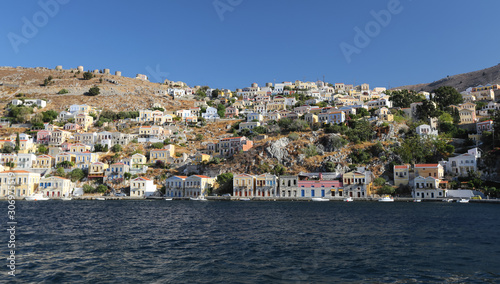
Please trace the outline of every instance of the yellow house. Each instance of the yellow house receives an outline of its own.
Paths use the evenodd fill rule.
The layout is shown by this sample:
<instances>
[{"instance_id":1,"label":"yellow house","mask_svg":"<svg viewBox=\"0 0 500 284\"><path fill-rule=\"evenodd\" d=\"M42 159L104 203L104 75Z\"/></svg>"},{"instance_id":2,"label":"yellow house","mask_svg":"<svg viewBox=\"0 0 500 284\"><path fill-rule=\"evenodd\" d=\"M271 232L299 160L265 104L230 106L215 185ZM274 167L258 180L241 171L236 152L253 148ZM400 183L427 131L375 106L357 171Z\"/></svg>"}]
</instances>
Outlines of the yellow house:
<instances>
[{"instance_id":1,"label":"yellow house","mask_svg":"<svg viewBox=\"0 0 500 284\"><path fill-rule=\"evenodd\" d=\"M10 195L12 195L18 198L29 196L33 194L38 188L39 183L40 179L40 174L27 171L19 170L12 171L8 171L0 172L0 196L4 197Z\"/></svg>"},{"instance_id":2,"label":"yellow house","mask_svg":"<svg viewBox=\"0 0 500 284\"><path fill-rule=\"evenodd\" d=\"M131 156L131 168L135 168L134 169L145 167L144 166L147 162L147 157L139 153L137 153Z\"/></svg>"},{"instance_id":3,"label":"yellow house","mask_svg":"<svg viewBox=\"0 0 500 284\"><path fill-rule=\"evenodd\" d=\"M211 157L211 155L202 153L197 153L195 156L193 163L196 165L200 164L204 162L209 162Z\"/></svg>"},{"instance_id":4,"label":"yellow house","mask_svg":"<svg viewBox=\"0 0 500 284\"><path fill-rule=\"evenodd\" d=\"M153 163L157 161L157 160L165 162L167 162L172 158L174 157L175 153L175 146L173 145L167 145L162 149L155 149L150 151L150 162Z\"/></svg>"},{"instance_id":5,"label":"yellow house","mask_svg":"<svg viewBox=\"0 0 500 284\"><path fill-rule=\"evenodd\" d=\"M73 144L69 146L69 152L75 153L80 153L84 152L89 151L91 150L91 146L80 143L76 143L78 144Z\"/></svg>"},{"instance_id":6,"label":"yellow house","mask_svg":"<svg viewBox=\"0 0 500 284\"><path fill-rule=\"evenodd\" d=\"M395 165L394 168L394 185L397 186L404 185L408 185L409 183L409 165Z\"/></svg>"},{"instance_id":7,"label":"yellow house","mask_svg":"<svg viewBox=\"0 0 500 284\"><path fill-rule=\"evenodd\" d=\"M227 90L222 90L219 92L219 96L217 97L222 98L231 98L232 96L232 92L230 90L226 89Z\"/></svg>"},{"instance_id":8,"label":"yellow house","mask_svg":"<svg viewBox=\"0 0 500 284\"><path fill-rule=\"evenodd\" d=\"M460 122L462 124L469 124L474 123L476 122L476 118L475 111L468 109L461 109L459 110Z\"/></svg>"},{"instance_id":9,"label":"yellow house","mask_svg":"<svg viewBox=\"0 0 500 284\"><path fill-rule=\"evenodd\" d=\"M84 131L87 131L89 127L93 124L93 117L89 115L82 113L75 115L75 123L81 126Z\"/></svg>"},{"instance_id":10,"label":"yellow house","mask_svg":"<svg viewBox=\"0 0 500 284\"><path fill-rule=\"evenodd\" d=\"M430 176L438 179L442 179L444 175L444 168L439 164L415 164L414 166L415 176L427 177Z\"/></svg>"},{"instance_id":11,"label":"yellow house","mask_svg":"<svg viewBox=\"0 0 500 284\"><path fill-rule=\"evenodd\" d=\"M37 156L36 160L34 163L33 168L39 168L48 169L53 167L55 162L55 158L49 155L40 155L38 156Z\"/></svg>"},{"instance_id":12,"label":"yellow house","mask_svg":"<svg viewBox=\"0 0 500 284\"><path fill-rule=\"evenodd\" d=\"M372 195L371 188L372 190L372 177L373 179L372 173L368 171L362 172L357 171L353 171L343 175L343 187L344 187L343 191L345 196L356 197L366 197Z\"/></svg>"},{"instance_id":13,"label":"yellow house","mask_svg":"<svg viewBox=\"0 0 500 284\"><path fill-rule=\"evenodd\" d=\"M88 177L91 178L104 177L105 173L105 170L109 168L109 165L101 162L96 162L91 164L88 173Z\"/></svg>"},{"instance_id":14,"label":"yellow house","mask_svg":"<svg viewBox=\"0 0 500 284\"><path fill-rule=\"evenodd\" d=\"M215 178L211 178L207 176L199 175L192 175L187 178L186 178L184 183L185 189L185 195L183 196L190 197L207 196L208 194L208 190L213 187L213 186L215 182Z\"/></svg>"},{"instance_id":15,"label":"yellow house","mask_svg":"<svg viewBox=\"0 0 500 284\"><path fill-rule=\"evenodd\" d=\"M75 155L67 152L61 152L63 153L59 153L56 157L56 164L58 164L62 162L68 161L72 162L76 162L76 158Z\"/></svg>"},{"instance_id":16,"label":"yellow house","mask_svg":"<svg viewBox=\"0 0 500 284\"><path fill-rule=\"evenodd\" d=\"M44 178L40 178L39 191L42 192L45 197L53 198L57 198L66 197L70 195L74 189L75 185L71 180L55 176Z\"/></svg>"},{"instance_id":17,"label":"yellow house","mask_svg":"<svg viewBox=\"0 0 500 284\"><path fill-rule=\"evenodd\" d=\"M233 196L246 197L253 197L255 194L255 189L256 177L252 175L246 174L240 174L233 177Z\"/></svg>"}]
</instances>

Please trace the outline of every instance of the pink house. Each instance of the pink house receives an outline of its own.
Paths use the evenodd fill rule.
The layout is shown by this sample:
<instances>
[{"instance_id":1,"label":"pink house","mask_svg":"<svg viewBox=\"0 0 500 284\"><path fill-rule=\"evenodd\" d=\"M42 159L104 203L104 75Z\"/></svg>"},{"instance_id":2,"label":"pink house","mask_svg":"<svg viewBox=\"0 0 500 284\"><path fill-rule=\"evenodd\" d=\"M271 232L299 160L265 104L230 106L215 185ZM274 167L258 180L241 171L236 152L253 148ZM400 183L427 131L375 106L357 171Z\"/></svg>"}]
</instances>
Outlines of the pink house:
<instances>
[{"instance_id":1,"label":"pink house","mask_svg":"<svg viewBox=\"0 0 500 284\"><path fill-rule=\"evenodd\" d=\"M339 189L343 186L342 182L338 180L298 180L298 187L301 197L321 197L330 196L332 191L335 191Z\"/></svg>"},{"instance_id":2,"label":"pink house","mask_svg":"<svg viewBox=\"0 0 500 284\"><path fill-rule=\"evenodd\" d=\"M233 107L229 107L227 108L226 109L225 116L229 118L237 117L239 114L239 110L237 108Z\"/></svg>"},{"instance_id":3,"label":"pink house","mask_svg":"<svg viewBox=\"0 0 500 284\"><path fill-rule=\"evenodd\" d=\"M82 127L80 125L72 123L68 123L66 124L65 124L63 129L69 131L73 131L80 130Z\"/></svg>"},{"instance_id":4,"label":"pink house","mask_svg":"<svg viewBox=\"0 0 500 284\"><path fill-rule=\"evenodd\" d=\"M37 143L42 144L48 144L50 141L51 136L52 132L48 130L41 130L37 132L37 138L36 136L37 142Z\"/></svg>"}]
</instances>

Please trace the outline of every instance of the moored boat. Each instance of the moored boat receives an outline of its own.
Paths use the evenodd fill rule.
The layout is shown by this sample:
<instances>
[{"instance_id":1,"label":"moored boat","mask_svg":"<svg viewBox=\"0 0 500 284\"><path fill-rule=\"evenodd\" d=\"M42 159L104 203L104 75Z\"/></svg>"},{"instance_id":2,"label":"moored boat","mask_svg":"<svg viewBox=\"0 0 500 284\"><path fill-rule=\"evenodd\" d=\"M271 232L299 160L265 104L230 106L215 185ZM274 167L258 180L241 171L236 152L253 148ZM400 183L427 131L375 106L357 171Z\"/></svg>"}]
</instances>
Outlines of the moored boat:
<instances>
[{"instance_id":1,"label":"moored boat","mask_svg":"<svg viewBox=\"0 0 500 284\"><path fill-rule=\"evenodd\" d=\"M465 199L464 198L457 200L457 203L469 203L469 199Z\"/></svg>"},{"instance_id":2,"label":"moored boat","mask_svg":"<svg viewBox=\"0 0 500 284\"><path fill-rule=\"evenodd\" d=\"M344 198L343 201L346 202L353 202L354 201L352 197L346 197L348 198Z\"/></svg>"},{"instance_id":3,"label":"moored boat","mask_svg":"<svg viewBox=\"0 0 500 284\"><path fill-rule=\"evenodd\" d=\"M208 201L205 197L201 195L202 196L195 197L197 198L191 197L190 196L190 200L195 201Z\"/></svg>"},{"instance_id":4,"label":"moored boat","mask_svg":"<svg viewBox=\"0 0 500 284\"><path fill-rule=\"evenodd\" d=\"M44 197L43 194L44 193L37 193L35 194L34 194L30 196L25 197L25 200L30 201L45 201L50 199L48 197Z\"/></svg>"},{"instance_id":5,"label":"moored boat","mask_svg":"<svg viewBox=\"0 0 500 284\"><path fill-rule=\"evenodd\" d=\"M390 196L386 196L384 197L379 199L378 201L381 202L394 202L394 198Z\"/></svg>"},{"instance_id":6,"label":"moored boat","mask_svg":"<svg viewBox=\"0 0 500 284\"><path fill-rule=\"evenodd\" d=\"M446 202L451 202L454 200L452 199L444 199L441 201Z\"/></svg>"},{"instance_id":7,"label":"moored boat","mask_svg":"<svg viewBox=\"0 0 500 284\"><path fill-rule=\"evenodd\" d=\"M104 201L107 200L103 197L98 197L94 200Z\"/></svg>"},{"instance_id":8,"label":"moored boat","mask_svg":"<svg viewBox=\"0 0 500 284\"><path fill-rule=\"evenodd\" d=\"M165 198L165 201L172 201L174 199L170 198Z\"/></svg>"},{"instance_id":9,"label":"moored boat","mask_svg":"<svg viewBox=\"0 0 500 284\"><path fill-rule=\"evenodd\" d=\"M415 199L412 201L418 203L422 201L421 199Z\"/></svg>"},{"instance_id":10,"label":"moored boat","mask_svg":"<svg viewBox=\"0 0 500 284\"><path fill-rule=\"evenodd\" d=\"M329 199L323 198L312 198L311 200L315 202L320 202L329 201Z\"/></svg>"},{"instance_id":11,"label":"moored boat","mask_svg":"<svg viewBox=\"0 0 500 284\"><path fill-rule=\"evenodd\" d=\"M249 198L241 198L238 200L243 201L251 201L251 199Z\"/></svg>"}]
</instances>

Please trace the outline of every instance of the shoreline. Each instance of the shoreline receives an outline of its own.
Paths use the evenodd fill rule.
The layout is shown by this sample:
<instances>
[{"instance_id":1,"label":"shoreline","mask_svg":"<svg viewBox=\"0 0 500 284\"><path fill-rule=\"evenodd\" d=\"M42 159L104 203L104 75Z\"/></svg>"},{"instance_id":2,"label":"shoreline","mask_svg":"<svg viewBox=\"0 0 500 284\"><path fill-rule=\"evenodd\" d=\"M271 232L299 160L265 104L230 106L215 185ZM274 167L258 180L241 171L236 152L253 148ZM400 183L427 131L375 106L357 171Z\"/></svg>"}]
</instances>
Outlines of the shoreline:
<instances>
[{"instance_id":1,"label":"shoreline","mask_svg":"<svg viewBox=\"0 0 500 284\"><path fill-rule=\"evenodd\" d=\"M209 201L252 201L281 202L285 201L292 202L314 202L311 197L282 197L278 198L270 197L251 197L250 200L240 200L242 197L232 197L208 196L205 198ZM126 197L104 196L81 196L77 197L72 197L72 201L103 201L103 200L96 200L104 198L107 201L161 201L168 197L152 197L146 198ZM500 199L470 199L469 203L483 203L500 204ZM354 198L352 202L378 202L379 198L371 197L369 198ZM394 197L394 202L414 202L415 198L407 197ZM190 201L190 197L174 197L171 201ZM323 198L330 202L343 202L344 198ZM443 202L442 199L421 199L421 202ZM59 198L53 198L45 201L63 201ZM0 201L7 201L7 198L0 198ZM14 199L17 201L27 201L23 199ZM454 198L452 203L456 203L458 199Z\"/></svg>"}]
</instances>

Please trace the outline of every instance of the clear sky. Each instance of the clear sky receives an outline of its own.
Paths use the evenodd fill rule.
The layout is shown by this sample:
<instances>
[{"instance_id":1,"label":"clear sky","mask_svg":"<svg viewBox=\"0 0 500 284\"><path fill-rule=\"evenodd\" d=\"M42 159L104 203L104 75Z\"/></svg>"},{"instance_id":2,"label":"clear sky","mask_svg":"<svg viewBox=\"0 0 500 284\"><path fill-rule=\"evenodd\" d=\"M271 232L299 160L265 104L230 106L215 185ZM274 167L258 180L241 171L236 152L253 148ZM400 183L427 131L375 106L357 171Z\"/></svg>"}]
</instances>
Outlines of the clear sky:
<instances>
[{"instance_id":1,"label":"clear sky","mask_svg":"<svg viewBox=\"0 0 500 284\"><path fill-rule=\"evenodd\" d=\"M151 81L167 79L185 82L189 85L208 85L215 88L243 88L254 82L259 83L301 80L314 81L324 77L327 82L368 83L372 86L393 86L430 82L446 76L482 69L500 63L500 43L498 14L500 10L500 0L467 1L463 0L273 0L215 0L114 1L42 0L38 1L3 1L0 21L0 46L1 66L50 67L61 65L66 69L83 65L86 70L110 68L112 72L118 70L130 78L138 73L149 75Z\"/></svg>"}]
</instances>

